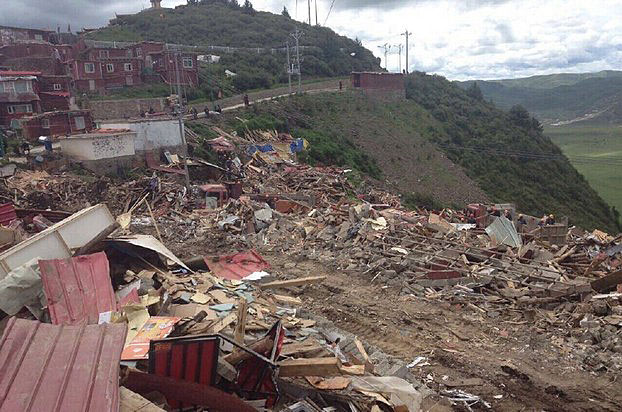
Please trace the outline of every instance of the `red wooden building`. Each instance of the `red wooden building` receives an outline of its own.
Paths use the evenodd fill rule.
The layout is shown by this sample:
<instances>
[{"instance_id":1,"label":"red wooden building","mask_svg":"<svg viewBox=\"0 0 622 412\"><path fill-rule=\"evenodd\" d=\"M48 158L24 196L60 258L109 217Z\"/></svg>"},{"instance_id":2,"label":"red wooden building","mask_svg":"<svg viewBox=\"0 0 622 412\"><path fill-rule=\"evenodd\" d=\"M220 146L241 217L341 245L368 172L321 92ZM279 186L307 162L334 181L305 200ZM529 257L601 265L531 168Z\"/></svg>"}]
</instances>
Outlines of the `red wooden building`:
<instances>
[{"instance_id":1,"label":"red wooden building","mask_svg":"<svg viewBox=\"0 0 622 412\"><path fill-rule=\"evenodd\" d=\"M47 30L23 28L4 26L0 26L0 45L3 45L15 43L22 41L33 41L50 42L51 39L55 32L51 30Z\"/></svg>"},{"instance_id":2,"label":"red wooden building","mask_svg":"<svg viewBox=\"0 0 622 412\"><path fill-rule=\"evenodd\" d=\"M41 107L40 102L37 78L40 72L28 72L2 71L0 74L0 126L9 127L13 120L41 112Z\"/></svg>"},{"instance_id":3,"label":"red wooden building","mask_svg":"<svg viewBox=\"0 0 622 412\"><path fill-rule=\"evenodd\" d=\"M34 115L20 119L22 136L31 141L35 141L41 136L47 136L56 137L89 132L95 128L95 124L92 118L90 111L77 110L75 111L56 111L43 113Z\"/></svg>"}]
</instances>

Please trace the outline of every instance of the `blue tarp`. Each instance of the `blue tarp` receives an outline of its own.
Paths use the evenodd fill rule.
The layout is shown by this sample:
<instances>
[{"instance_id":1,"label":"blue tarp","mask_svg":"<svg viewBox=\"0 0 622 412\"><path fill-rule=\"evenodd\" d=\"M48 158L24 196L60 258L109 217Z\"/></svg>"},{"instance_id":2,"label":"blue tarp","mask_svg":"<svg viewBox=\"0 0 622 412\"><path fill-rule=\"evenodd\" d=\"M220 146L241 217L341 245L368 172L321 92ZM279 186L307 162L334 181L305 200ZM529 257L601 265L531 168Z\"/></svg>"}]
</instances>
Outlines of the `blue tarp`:
<instances>
[{"instance_id":1,"label":"blue tarp","mask_svg":"<svg viewBox=\"0 0 622 412\"><path fill-rule=\"evenodd\" d=\"M275 147L271 144L257 144L255 145L251 145L247 147L247 154L252 155L258 151L263 153L268 152L276 151ZM295 153L304 151L304 139L296 139L289 144L290 153ZM276 144L281 145L280 142Z\"/></svg>"}]
</instances>

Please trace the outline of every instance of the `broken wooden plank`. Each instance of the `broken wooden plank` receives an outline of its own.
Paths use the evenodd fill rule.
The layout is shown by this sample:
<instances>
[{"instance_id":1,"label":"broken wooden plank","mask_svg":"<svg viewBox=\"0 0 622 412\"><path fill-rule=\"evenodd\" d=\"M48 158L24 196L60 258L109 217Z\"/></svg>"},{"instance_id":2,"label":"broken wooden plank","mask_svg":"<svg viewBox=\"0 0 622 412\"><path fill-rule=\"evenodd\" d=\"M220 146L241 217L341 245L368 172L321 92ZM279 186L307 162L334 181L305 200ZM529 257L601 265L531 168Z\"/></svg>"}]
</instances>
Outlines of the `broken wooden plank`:
<instances>
[{"instance_id":1,"label":"broken wooden plank","mask_svg":"<svg viewBox=\"0 0 622 412\"><path fill-rule=\"evenodd\" d=\"M283 304L295 305L299 305L303 304L301 299L297 297L293 297L282 295L273 295L273 299L274 298L276 302Z\"/></svg>"},{"instance_id":2,"label":"broken wooden plank","mask_svg":"<svg viewBox=\"0 0 622 412\"><path fill-rule=\"evenodd\" d=\"M259 286L259 288L263 290L289 287L300 286L316 283L326 279L326 276L317 276L313 277L307 277L289 280L283 281L276 281L267 283Z\"/></svg>"},{"instance_id":3,"label":"broken wooden plank","mask_svg":"<svg viewBox=\"0 0 622 412\"><path fill-rule=\"evenodd\" d=\"M619 270L608 275L602 278L597 279L591 282L590 284L593 289L599 292L601 292L622 283L622 270Z\"/></svg>"},{"instance_id":4,"label":"broken wooden plank","mask_svg":"<svg viewBox=\"0 0 622 412\"><path fill-rule=\"evenodd\" d=\"M217 371L218 375L230 382L235 382L237 375L237 371L233 365L232 365L223 358L218 359Z\"/></svg>"},{"instance_id":5,"label":"broken wooden plank","mask_svg":"<svg viewBox=\"0 0 622 412\"><path fill-rule=\"evenodd\" d=\"M247 308L247 302L245 298L242 298L238 304L237 321L236 327L235 329L234 340L238 343L242 345L244 344L245 331L248 311Z\"/></svg>"},{"instance_id":6,"label":"broken wooden plank","mask_svg":"<svg viewBox=\"0 0 622 412\"><path fill-rule=\"evenodd\" d=\"M341 368L341 362L336 358L312 358L310 359L291 359L283 361L279 363L279 376L282 377L309 376L319 376L323 377L332 376L338 376L342 375Z\"/></svg>"},{"instance_id":7,"label":"broken wooden plank","mask_svg":"<svg viewBox=\"0 0 622 412\"><path fill-rule=\"evenodd\" d=\"M318 351L322 351L324 349L316 342L310 342L308 343L304 342L300 343L296 342L296 343L287 344L283 345L280 355L284 357L296 356L305 355L309 353Z\"/></svg>"},{"instance_id":8,"label":"broken wooden plank","mask_svg":"<svg viewBox=\"0 0 622 412\"><path fill-rule=\"evenodd\" d=\"M234 313L232 313L221 319L209 327L209 332L214 334L218 333L224 329L232 323L237 319L237 315Z\"/></svg>"},{"instance_id":9,"label":"broken wooden plank","mask_svg":"<svg viewBox=\"0 0 622 412\"><path fill-rule=\"evenodd\" d=\"M365 373L366 369L366 365L362 364L364 365L352 365L348 366L342 365L340 368L341 372L346 375L350 375L363 376Z\"/></svg>"}]
</instances>

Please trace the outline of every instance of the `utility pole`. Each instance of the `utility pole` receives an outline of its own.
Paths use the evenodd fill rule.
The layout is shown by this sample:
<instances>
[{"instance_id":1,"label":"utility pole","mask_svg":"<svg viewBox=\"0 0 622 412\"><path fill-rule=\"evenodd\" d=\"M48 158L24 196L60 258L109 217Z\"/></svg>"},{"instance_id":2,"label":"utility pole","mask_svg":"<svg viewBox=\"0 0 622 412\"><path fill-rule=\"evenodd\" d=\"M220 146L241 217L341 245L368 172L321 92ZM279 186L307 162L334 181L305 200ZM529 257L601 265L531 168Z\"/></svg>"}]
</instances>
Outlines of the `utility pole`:
<instances>
[{"instance_id":1,"label":"utility pole","mask_svg":"<svg viewBox=\"0 0 622 412\"><path fill-rule=\"evenodd\" d=\"M309 25L310 27L312 23L311 16L311 0L308 0L308 17Z\"/></svg>"},{"instance_id":2,"label":"utility pole","mask_svg":"<svg viewBox=\"0 0 622 412\"><path fill-rule=\"evenodd\" d=\"M409 72L409 36L413 34L413 33L406 30L405 33L403 33L401 34L405 36L405 42L406 62L406 74L410 73Z\"/></svg>"},{"instance_id":3,"label":"utility pole","mask_svg":"<svg viewBox=\"0 0 622 412\"><path fill-rule=\"evenodd\" d=\"M301 69L299 47L299 40L303 34L303 32L297 29L296 30L296 31L290 35L295 39L296 43L296 67L295 71L298 75L298 93L302 92L301 91Z\"/></svg>"},{"instance_id":4,"label":"utility pole","mask_svg":"<svg viewBox=\"0 0 622 412\"><path fill-rule=\"evenodd\" d=\"M318 25L318 13L317 4L317 0L315 0L315 21L317 27Z\"/></svg>"},{"instance_id":5,"label":"utility pole","mask_svg":"<svg viewBox=\"0 0 622 412\"><path fill-rule=\"evenodd\" d=\"M398 45L393 46L397 48L398 48L399 62L398 67L399 65L399 73L402 73L402 67L401 58L403 46L404 45L400 44Z\"/></svg>"},{"instance_id":6,"label":"utility pole","mask_svg":"<svg viewBox=\"0 0 622 412\"><path fill-rule=\"evenodd\" d=\"M391 47L389 44L385 43L384 45L378 47L384 51L385 63L385 68L388 72L388 63L387 58L389 50L390 52Z\"/></svg>"},{"instance_id":7,"label":"utility pole","mask_svg":"<svg viewBox=\"0 0 622 412\"><path fill-rule=\"evenodd\" d=\"M287 52L287 71L288 75L289 93L291 96L292 92L292 81L291 83L292 67L290 57L290 52L289 41L286 42Z\"/></svg>"},{"instance_id":8,"label":"utility pole","mask_svg":"<svg viewBox=\"0 0 622 412\"><path fill-rule=\"evenodd\" d=\"M177 87L178 103L178 117L180 134L181 134L182 143L186 153L183 157L183 163L185 175L185 184L188 194L190 194L191 187L190 184L188 167L187 163L188 149L187 143L185 137L185 133L183 119L182 106L181 83L179 69L179 59L181 58L181 54L175 52L175 66Z\"/></svg>"}]
</instances>

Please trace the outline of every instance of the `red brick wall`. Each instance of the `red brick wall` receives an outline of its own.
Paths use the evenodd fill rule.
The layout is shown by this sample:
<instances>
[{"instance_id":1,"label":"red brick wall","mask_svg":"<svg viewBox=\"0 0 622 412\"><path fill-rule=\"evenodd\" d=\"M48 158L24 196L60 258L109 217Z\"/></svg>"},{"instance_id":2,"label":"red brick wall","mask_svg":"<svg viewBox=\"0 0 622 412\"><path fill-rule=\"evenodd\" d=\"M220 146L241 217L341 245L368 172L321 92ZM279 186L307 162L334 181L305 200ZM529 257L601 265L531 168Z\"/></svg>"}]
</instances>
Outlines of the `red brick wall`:
<instances>
[{"instance_id":1,"label":"red brick wall","mask_svg":"<svg viewBox=\"0 0 622 412\"><path fill-rule=\"evenodd\" d=\"M352 86L364 89L389 90L401 91L405 89L404 78L404 74L382 73L352 73Z\"/></svg>"}]
</instances>

